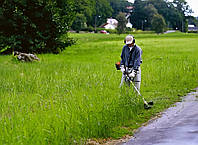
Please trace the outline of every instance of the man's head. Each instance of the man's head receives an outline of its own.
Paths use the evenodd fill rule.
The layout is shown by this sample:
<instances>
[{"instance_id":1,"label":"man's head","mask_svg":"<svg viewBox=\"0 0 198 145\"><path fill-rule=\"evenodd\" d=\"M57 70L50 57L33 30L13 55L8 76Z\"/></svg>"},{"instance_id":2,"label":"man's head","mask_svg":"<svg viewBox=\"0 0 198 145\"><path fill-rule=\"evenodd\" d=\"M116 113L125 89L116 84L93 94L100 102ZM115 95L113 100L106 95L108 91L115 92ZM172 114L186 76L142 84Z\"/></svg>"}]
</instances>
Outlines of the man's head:
<instances>
[{"instance_id":1,"label":"man's head","mask_svg":"<svg viewBox=\"0 0 198 145\"><path fill-rule=\"evenodd\" d=\"M133 36L131 35L127 35L125 39L125 43L130 47L134 46L135 40Z\"/></svg>"}]
</instances>

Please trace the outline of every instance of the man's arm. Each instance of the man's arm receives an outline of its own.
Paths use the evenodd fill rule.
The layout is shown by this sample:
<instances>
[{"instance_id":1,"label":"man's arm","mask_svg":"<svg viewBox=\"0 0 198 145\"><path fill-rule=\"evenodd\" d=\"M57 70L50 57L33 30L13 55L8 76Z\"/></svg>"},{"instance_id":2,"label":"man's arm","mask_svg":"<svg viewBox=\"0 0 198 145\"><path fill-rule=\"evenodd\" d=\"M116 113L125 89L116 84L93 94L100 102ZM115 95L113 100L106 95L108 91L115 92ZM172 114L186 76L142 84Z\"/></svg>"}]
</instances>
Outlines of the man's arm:
<instances>
[{"instance_id":1,"label":"man's arm","mask_svg":"<svg viewBox=\"0 0 198 145\"><path fill-rule=\"evenodd\" d=\"M122 49L121 57L120 68L122 73L125 73L125 70L124 63L125 65L124 54L125 45Z\"/></svg>"},{"instance_id":2,"label":"man's arm","mask_svg":"<svg viewBox=\"0 0 198 145\"><path fill-rule=\"evenodd\" d=\"M142 60L141 58L142 52L143 51L139 48L137 52L134 64L134 70L138 71L139 68Z\"/></svg>"},{"instance_id":3,"label":"man's arm","mask_svg":"<svg viewBox=\"0 0 198 145\"><path fill-rule=\"evenodd\" d=\"M121 58L121 63L119 64L124 65L125 64L124 62L125 60L124 59L124 55L125 45L122 49Z\"/></svg>"}]
</instances>

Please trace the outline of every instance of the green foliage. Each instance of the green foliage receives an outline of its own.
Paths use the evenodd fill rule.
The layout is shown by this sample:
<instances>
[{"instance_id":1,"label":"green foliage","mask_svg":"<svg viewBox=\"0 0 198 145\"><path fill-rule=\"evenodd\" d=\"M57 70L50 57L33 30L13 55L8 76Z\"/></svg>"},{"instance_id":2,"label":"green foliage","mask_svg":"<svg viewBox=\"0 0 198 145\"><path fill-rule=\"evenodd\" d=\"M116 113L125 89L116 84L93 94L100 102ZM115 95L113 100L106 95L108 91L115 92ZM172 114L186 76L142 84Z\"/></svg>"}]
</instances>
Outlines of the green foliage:
<instances>
[{"instance_id":1,"label":"green foliage","mask_svg":"<svg viewBox=\"0 0 198 145\"><path fill-rule=\"evenodd\" d=\"M115 17L121 12L126 13L128 13L128 9L127 11L126 7L131 6L132 6L132 3L131 3L126 0L108 0L113 10L112 17L116 18Z\"/></svg>"},{"instance_id":2,"label":"green foliage","mask_svg":"<svg viewBox=\"0 0 198 145\"><path fill-rule=\"evenodd\" d=\"M89 32L93 32L94 31L94 27L90 26L80 29L83 31Z\"/></svg>"},{"instance_id":3,"label":"green foliage","mask_svg":"<svg viewBox=\"0 0 198 145\"><path fill-rule=\"evenodd\" d=\"M164 17L165 21L170 29L179 29L180 31L184 31L185 29L184 25L188 16L185 16L193 11L189 8L189 6L185 0L175 0L171 2L170 1L160 0L135 0L133 5L134 7L131 17L132 23L133 21L133 26L138 29L142 29L144 27L148 27L145 29L149 29L151 26L151 22L153 14L156 14L156 9L158 13ZM147 20L147 22L144 21Z\"/></svg>"},{"instance_id":4,"label":"green foliage","mask_svg":"<svg viewBox=\"0 0 198 145\"><path fill-rule=\"evenodd\" d=\"M142 29L142 22L144 22L146 18L146 13L145 15L144 9L146 5L145 1L139 0L135 0L134 3L133 7L134 6L133 12L131 16L131 21L134 23L132 23L134 28L138 29Z\"/></svg>"},{"instance_id":5,"label":"green foliage","mask_svg":"<svg viewBox=\"0 0 198 145\"><path fill-rule=\"evenodd\" d=\"M118 34L126 33L125 32L126 28L127 20L125 16L125 13L118 13L120 14L116 17L118 21L118 25L116 29L117 29Z\"/></svg>"},{"instance_id":6,"label":"green foliage","mask_svg":"<svg viewBox=\"0 0 198 145\"><path fill-rule=\"evenodd\" d=\"M116 34L117 32L117 30L115 29L107 29L105 30L111 34Z\"/></svg>"},{"instance_id":7,"label":"green foliage","mask_svg":"<svg viewBox=\"0 0 198 145\"><path fill-rule=\"evenodd\" d=\"M184 32L188 32L188 22L189 21L185 20L184 25Z\"/></svg>"},{"instance_id":8,"label":"green foliage","mask_svg":"<svg viewBox=\"0 0 198 145\"><path fill-rule=\"evenodd\" d=\"M129 11L125 8L128 6L132 6L132 4L125 0L82 0L77 2L76 9L79 14L83 14L86 18L86 24L87 24L89 28L90 26L95 28L100 26L108 20L106 19L112 17L115 18L119 13L120 12L127 12ZM75 26L75 28L73 27L74 31L76 28Z\"/></svg>"},{"instance_id":9,"label":"green foliage","mask_svg":"<svg viewBox=\"0 0 198 145\"><path fill-rule=\"evenodd\" d=\"M86 23L88 26L89 27L97 27L104 23L104 21L105 23L107 18L112 16L112 10L113 12L111 5L110 7L110 3L106 0L84 0L78 1L76 0L76 9L78 13L84 15L86 18ZM76 27L74 26L75 27L71 26L75 29L73 30L76 30ZM76 23L72 24L75 25L75 24Z\"/></svg>"},{"instance_id":10,"label":"green foliage","mask_svg":"<svg viewBox=\"0 0 198 145\"><path fill-rule=\"evenodd\" d=\"M152 18L155 14L159 14L163 16L165 20L166 23L170 29L178 29L181 31L186 31L185 29L185 25L184 25L187 19L186 15L191 13L192 12L185 0L176 0L169 2L171 1L159 0L135 0L133 4L125 0L82 0L78 2L77 1L78 5L75 6L77 7L77 11L79 14L83 14L86 18L86 22L88 26L91 26L95 28L101 26L101 24L105 23L107 18L110 17L116 18L117 16L120 12L127 13L131 13L131 18L130 18L132 25L133 23L133 28L145 30L151 30L151 22ZM132 11L126 8L128 7L133 7Z\"/></svg>"},{"instance_id":11,"label":"green foliage","mask_svg":"<svg viewBox=\"0 0 198 145\"><path fill-rule=\"evenodd\" d=\"M112 10L113 12L111 5L110 7L110 3L106 0L95 0L96 2L95 10L96 8L96 10L94 18L94 24L95 22L95 17L96 19L96 25L99 26L103 23L106 22L107 18L112 16Z\"/></svg>"},{"instance_id":12,"label":"green foliage","mask_svg":"<svg viewBox=\"0 0 198 145\"><path fill-rule=\"evenodd\" d=\"M86 17L82 14L77 13L74 21L72 25L72 29L77 31L78 32L81 30L86 27Z\"/></svg>"},{"instance_id":13,"label":"green foliage","mask_svg":"<svg viewBox=\"0 0 198 145\"><path fill-rule=\"evenodd\" d=\"M188 24L198 26L198 19L196 19L196 18L192 16L188 16L187 19Z\"/></svg>"},{"instance_id":14,"label":"green foliage","mask_svg":"<svg viewBox=\"0 0 198 145\"><path fill-rule=\"evenodd\" d=\"M2 0L0 20L2 22L0 25L0 34L2 35L3 39L0 40L1 47L0 49L4 49L7 45L11 47L4 52L6 53L10 53L14 50L25 52L40 53L49 53L47 52L58 53L60 49L61 51L64 50L66 46L71 45L66 38L64 42L60 40L61 35L68 31L72 23L74 15L74 0L58 0L54 1L48 0L31 0L33 1L25 0L16 0L12 1L8 0Z\"/></svg>"},{"instance_id":15,"label":"green foliage","mask_svg":"<svg viewBox=\"0 0 198 145\"><path fill-rule=\"evenodd\" d=\"M91 21L92 21L93 17L95 14L95 0L82 0L78 1L80 0L74 0L76 1L76 5L75 5L77 13L80 14L84 15L86 18L86 22L89 26Z\"/></svg>"},{"instance_id":16,"label":"green foliage","mask_svg":"<svg viewBox=\"0 0 198 145\"><path fill-rule=\"evenodd\" d=\"M166 29L166 24L164 19L163 16L162 16L158 14L156 15L154 15L152 21L151 20L152 29L157 33L163 33Z\"/></svg>"},{"instance_id":17,"label":"green foliage","mask_svg":"<svg viewBox=\"0 0 198 145\"><path fill-rule=\"evenodd\" d=\"M147 26L146 24L145 27L151 27L151 22L154 15L158 14L158 10L151 4L148 5L147 4L144 8L144 11L146 15L146 20L145 18L146 22Z\"/></svg>"}]
</instances>

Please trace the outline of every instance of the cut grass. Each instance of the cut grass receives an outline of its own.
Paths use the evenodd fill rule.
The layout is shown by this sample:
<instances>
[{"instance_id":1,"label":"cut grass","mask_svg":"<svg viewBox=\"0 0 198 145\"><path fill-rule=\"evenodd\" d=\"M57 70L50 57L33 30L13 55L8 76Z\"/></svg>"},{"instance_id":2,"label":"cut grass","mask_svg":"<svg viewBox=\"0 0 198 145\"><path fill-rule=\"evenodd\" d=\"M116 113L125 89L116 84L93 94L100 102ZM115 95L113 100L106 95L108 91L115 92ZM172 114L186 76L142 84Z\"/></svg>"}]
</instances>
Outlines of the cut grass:
<instances>
[{"instance_id":1,"label":"cut grass","mask_svg":"<svg viewBox=\"0 0 198 145\"><path fill-rule=\"evenodd\" d=\"M0 56L0 109L0 144L40 144L81 144L89 138L108 138L110 137L119 138L135 129L148 120L153 116L171 105L175 102L179 101L181 96L197 86L198 70L198 55L197 41L198 35L194 34L173 33L164 35L146 34L135 34L137 44L142 48L143 52L142 77L141 94L148 100L153 100L155 104L151 110L144 110L141 98L136 96L128 87L119 88L121 73L115 69L115 63L120 59L120 55L123 44L123 40L126 35L81 34L71 34L72 37L78 39L78 43L68 48L63 54L53 55L51 54L39 55L41 61L37 63L19 63L11 60L11 56Z\"/></svg>"}]
</instances>

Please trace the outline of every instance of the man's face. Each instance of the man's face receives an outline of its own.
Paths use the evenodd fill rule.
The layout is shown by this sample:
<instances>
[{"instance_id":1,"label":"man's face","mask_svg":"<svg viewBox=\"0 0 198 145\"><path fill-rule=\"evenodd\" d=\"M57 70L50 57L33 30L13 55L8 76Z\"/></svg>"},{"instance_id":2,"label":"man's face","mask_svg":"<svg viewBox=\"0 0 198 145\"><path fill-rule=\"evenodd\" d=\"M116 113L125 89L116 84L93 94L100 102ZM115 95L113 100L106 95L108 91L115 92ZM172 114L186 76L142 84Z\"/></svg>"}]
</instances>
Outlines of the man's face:
<instances>
[{"instance_id":1,"label":"man's face","mask_svg":"<svg viewBox=\"0 0 198 145\"><path fill-rule=\"evenodd\" d=\"M128 44L127 43L128 47L133 47L134 45L134 43L130 43L132 44Z\"/></svg>"}]
</instances>

